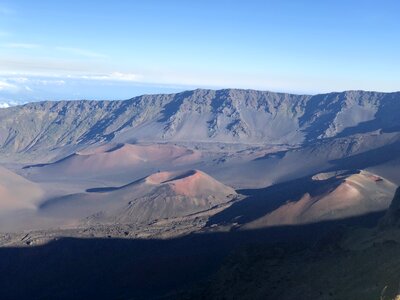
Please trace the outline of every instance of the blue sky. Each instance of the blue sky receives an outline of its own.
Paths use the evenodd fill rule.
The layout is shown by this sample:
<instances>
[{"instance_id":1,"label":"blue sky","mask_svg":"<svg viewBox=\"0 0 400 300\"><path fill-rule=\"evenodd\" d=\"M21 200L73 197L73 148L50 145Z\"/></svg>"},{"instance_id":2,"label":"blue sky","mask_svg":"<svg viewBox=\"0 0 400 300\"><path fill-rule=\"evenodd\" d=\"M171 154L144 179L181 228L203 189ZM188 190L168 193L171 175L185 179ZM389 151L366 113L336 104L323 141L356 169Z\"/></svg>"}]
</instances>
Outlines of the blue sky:
<instances>
[{"instance_id":1,"label":"blue sky","mask_svg":"<svg viewBox=\"0 0 400 300\"><path fill-rule=\"evenodd\" d=\"M162 0L130 1L72 0L0 1L0 102L33 101L47 99L125 99L139 94L173 92L196 88L246 88L299 93L315 93L356 89L387 91L400 90L400 35L399 1L340 1L266 1L225 1L221 0L183 1Z\"/></svg>"}]
</instances>

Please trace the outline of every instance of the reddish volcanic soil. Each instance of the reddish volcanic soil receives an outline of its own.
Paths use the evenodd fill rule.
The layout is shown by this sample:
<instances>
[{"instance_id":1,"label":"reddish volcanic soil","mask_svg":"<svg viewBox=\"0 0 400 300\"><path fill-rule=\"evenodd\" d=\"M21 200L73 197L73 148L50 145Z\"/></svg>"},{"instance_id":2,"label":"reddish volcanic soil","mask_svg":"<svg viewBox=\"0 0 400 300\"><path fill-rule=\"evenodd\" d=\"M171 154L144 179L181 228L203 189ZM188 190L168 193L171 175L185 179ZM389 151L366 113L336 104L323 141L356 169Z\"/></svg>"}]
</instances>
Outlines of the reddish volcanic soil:
<instances>
[{"instance_id":1,"label":"reddish volcanic soil","mask_svg":"<svg viewBox=\"0 0 400 300\"><path fill-rule=\"evenodd\" d=\"M157 167L165 165L173 166L197 162L202 158L200 152L172 145L161 144L145 145L121 144L113 145L106 145L79 152L57 162L42 167L39 171L46 173L77 175L93 174L91 175L106 174L114 172L121 172L128 169L146 167Z\"/></svg>"},{"instance_id":2,"label":"reddish volcanic soil","mask_svg":"<svg viewBox=\"0 0 400 300\"><path fill-rule=\"evenodd\" d=\"M326 220L340 219L353 216L361 215L372 212L384 210L389 206L397 186L390 181L366 171L362 171L358 174L354 174L342 180L340 184L333 185L332 188L320 194L315 195L305 194L297 201L292 201L280 207L274 211L246 226L247 228L251 228L280 225L289 225L311 223ZM313 176L314 180L325 180L323 178L332 178L322 173L320 176ZM342 178L342 175L337 174L338 178Z\"/></svg>"},{"instance_id":3,"label":"reddish volcanic soil","mask_svg":"<svg viewBox=\"0 0 400 300\"><path fill-rule=\"evenodd\" d=\"M11 210L26 209L35 209L40 200L43 195L42 191L35 183L31 182L24 178L12 172L5 168L0 167L0 214Z\"/></svg>"}]
</instances>

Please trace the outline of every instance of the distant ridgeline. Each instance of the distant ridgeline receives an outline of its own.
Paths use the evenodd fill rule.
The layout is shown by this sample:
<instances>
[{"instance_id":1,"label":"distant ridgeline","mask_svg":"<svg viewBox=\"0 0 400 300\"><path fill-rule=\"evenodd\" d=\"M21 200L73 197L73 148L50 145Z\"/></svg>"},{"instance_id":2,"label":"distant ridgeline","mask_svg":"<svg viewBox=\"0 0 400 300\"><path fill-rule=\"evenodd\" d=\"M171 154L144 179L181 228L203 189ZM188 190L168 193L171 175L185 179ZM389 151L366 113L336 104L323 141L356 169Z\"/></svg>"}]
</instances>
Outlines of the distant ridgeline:
<instances>
[{"instance_id":1,"label":"distant ridgeline","mask_svg":"<svg viewBox=\"0 0 400 300\"><path fill-rule=\"evenodd\" d=\"M26 105L0 109L0 152L5 161L7 157L22 158L25 154L29 154L30 159L46 155L66 155L90 145L105 142L161 142L210 143L273 144L304 145L323 140L367 133L381 132L392 133L400 130L400 119L398 115L400 108L400 93L386 93L354 91L316 95L297 95L249 90L205 90L201 89L174 94L156 95L145 95L122 101L67 101L30 103Z\"/></svg>"}]
</instances>

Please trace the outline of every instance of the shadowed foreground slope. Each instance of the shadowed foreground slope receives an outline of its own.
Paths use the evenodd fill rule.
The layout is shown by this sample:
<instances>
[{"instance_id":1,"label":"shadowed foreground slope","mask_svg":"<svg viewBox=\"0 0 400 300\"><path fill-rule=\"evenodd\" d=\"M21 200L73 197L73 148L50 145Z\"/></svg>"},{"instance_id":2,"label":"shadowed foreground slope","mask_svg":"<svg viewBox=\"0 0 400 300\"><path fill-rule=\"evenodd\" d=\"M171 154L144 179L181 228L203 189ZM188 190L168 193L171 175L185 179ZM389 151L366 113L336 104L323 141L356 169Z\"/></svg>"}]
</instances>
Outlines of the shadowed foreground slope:
<instances>
[{"instance_id":1,"label":"shadowed foreground slope","mask_svg":"<svg viewBox=\"0 0 400 300\"><path fill-rule=\"evenodd\" d=\"M192 289L193 284L197 284L208 277L216 271L228 254L247 245L268 245L282 241L290 248L300 245L313 245L316 240L340 224L357 224L374 225L381 214L375 214L352 219L304 226L288 227L279 227L271 229L238 232L193 234L185 237L167 240L92 239L60 239L42 246L18 248L0 248L0 288L2 299L28 298L33 299L87 299L91 298L102 299L159 299L159 297L169 295L168 299L178 299L182 297L178 292L183 289Z\"/></svg>"},{"instance_id":2,"label":"shadowed foreground slope","mask_svg":"<svg viewBox=\"0 0 400 300\"><path fill-rule=\"evenodd\" d=\"M364 228L360 227L347 228L342 227L320 239L315 244L299 247L292 245L252 245L237 251L227 259L217 273L210 277L206 283L199 285L197 289L181 293L178 297L188 299L317 299L358 299L363 300L388 299L397 299L400 276L400 231L398 227L400 216L398 212L400 189L398 189L390 207L379 223L379 227Z\"/></svg>"}]
</instances>

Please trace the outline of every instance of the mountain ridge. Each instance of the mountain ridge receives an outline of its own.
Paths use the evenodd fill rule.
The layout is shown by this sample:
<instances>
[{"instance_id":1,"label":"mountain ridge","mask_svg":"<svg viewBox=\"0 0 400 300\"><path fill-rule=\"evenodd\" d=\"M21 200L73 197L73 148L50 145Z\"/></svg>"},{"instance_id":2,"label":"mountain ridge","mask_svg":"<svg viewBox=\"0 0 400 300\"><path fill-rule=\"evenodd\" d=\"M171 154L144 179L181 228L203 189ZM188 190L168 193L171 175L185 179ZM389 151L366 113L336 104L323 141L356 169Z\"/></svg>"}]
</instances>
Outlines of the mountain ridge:
<instances>
[{"instance_id":1,"label":"mountain ridge","mask_svg":"<svg viewBox=\"0 0 400 300\"><path fill-rule=\"evenodd\" d=\"M276 94L284 95L301 96L307 96L311 97L319 95L327 95L347 93L364 93L389 94L395 94L400 93L400 90L387 92L372 90L352 89L348 90L327 92L312 94L314 93L297 93L281 92L277 92L270 90L244 89L246 88L227 88L217 89L199 88L193 89L185 90L181 92L161 93L147 93L136 96L130 98L122 99L104 99L86 98L68 99L50 100L30 101L26 101L22 103L18 103L14 101L8 101L9 106L5 107L0 107L0 109L5 109L9 108L25 106L30 104L39 103L51 103L80 101L85 102L116 102L131 101L135 99L147 96L156 96L175 95L180 94L185 92L208 91L229 91L256 92Z\"/></svg>"},{"instance_id":2,"label":"mountain ridge","mask_svg":"<svg viewBox=\"0 0 400 300\"><path fill-rule=\"evenodd\" d=\"M338 136L348 136L356 133L369 132L380 129L400 128L395 111L400 109L400 92L386 93L358 91L350 91L313 95L302 95L238 89L228 89L218 90L198 89L192 91L170 94L144 95L125 100L83 100L34 102L0 110L0 152L6 161L9 157L41 157L40 152L46 151L50 158L65 156L88 146L110 142L189 142L201 142L257 144L279 144L300 145Z\"/></svg>"}]
</instances>

